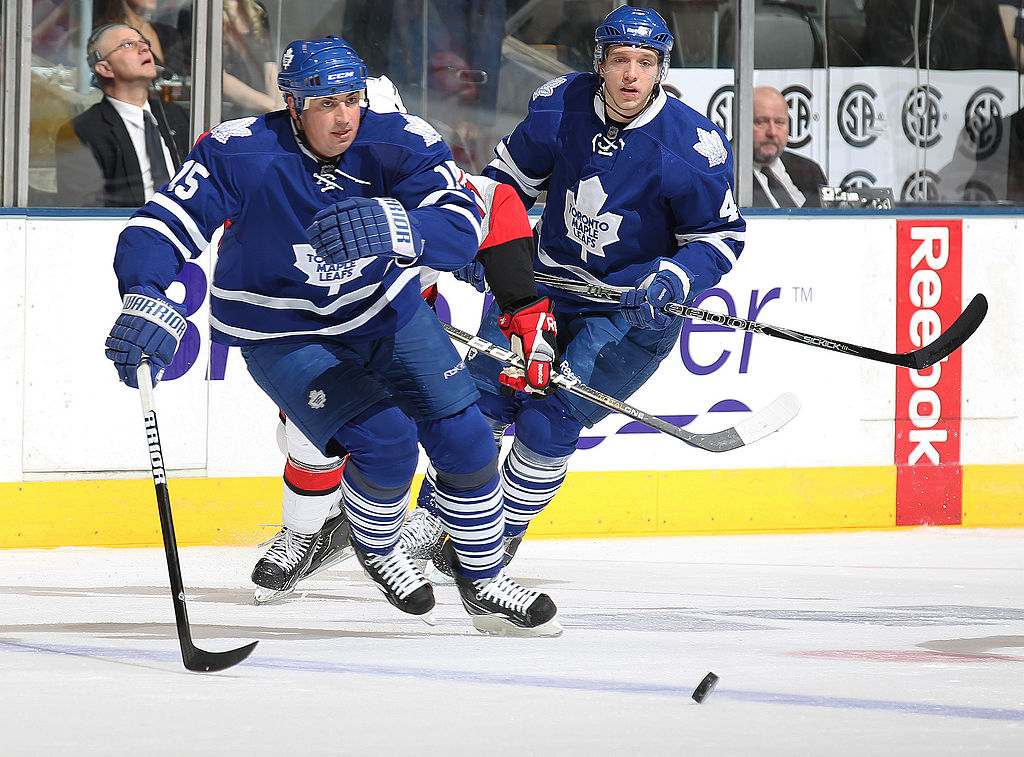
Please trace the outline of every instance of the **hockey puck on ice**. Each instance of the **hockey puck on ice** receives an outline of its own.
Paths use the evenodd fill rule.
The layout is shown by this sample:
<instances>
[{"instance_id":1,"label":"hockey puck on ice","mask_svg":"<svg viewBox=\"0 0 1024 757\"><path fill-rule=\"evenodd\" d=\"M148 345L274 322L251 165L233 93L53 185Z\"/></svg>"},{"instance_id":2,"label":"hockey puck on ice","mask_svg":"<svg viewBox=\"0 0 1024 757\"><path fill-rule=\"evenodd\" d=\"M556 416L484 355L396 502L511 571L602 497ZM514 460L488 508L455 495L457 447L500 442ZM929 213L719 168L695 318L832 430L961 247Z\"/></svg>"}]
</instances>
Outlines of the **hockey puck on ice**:
<instances>
[{"instance_id":1,"label":"hockey puck on ice","mask_svg":"<svg viewBox=\"0 0 1024 757\"><path fill-rule=\"evenodd\" d=\"M710 671L703 679L693 692L691 696L694 701L701 704L712 691L713 691L719 680L718 676Z\"/></svg>"}]
</instances>

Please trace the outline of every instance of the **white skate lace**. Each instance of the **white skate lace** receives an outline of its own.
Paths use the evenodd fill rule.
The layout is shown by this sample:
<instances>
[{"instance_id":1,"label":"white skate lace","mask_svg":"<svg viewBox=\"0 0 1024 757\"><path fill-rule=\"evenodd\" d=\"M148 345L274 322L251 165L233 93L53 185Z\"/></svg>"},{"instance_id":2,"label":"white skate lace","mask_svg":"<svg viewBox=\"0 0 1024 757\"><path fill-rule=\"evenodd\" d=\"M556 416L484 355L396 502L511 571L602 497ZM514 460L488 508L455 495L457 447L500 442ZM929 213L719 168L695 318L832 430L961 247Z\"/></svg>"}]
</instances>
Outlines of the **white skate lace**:
<instances>
[{"instance_id":1,"label":"white skate lace","mask_svg":"<svg viewBox=\"0 0 1024 757\"><path fill-rule=\"evenodd\" d=\"M432 549L444 533L443 525L439 517L424 508L416 508L408 514L401 530L399 542L411 558L425 559L430 557Z\"/></svg>"},{"instance_id":2,"label":"white skate lace","mask_svg":"<svg viewBox=\"0 0 1024 757\"><path fill-rule=\"evenodd\" d=\"M410 560L401 545L397 545L388 555L367 555L365 563L376 571L384 583L388 585L396 596L403 599L421 586L428 582L421 572Z\"/></svg>"},{"instance_id":3,"label":"white skate lace","mask_svg":"<svg viewBox=\"0 0 1024 757\"><path fill-rule=\"evenodd\" d=\"M319 534L301 534L293 531L283 526L280 531L270 540L261 545L271 544L264 558L285 569L290 569L299 563Z\"/></svg>"},{"instance_id":4,"label":"white skate lace","mask_svg":"<svg viewBox=\"0 0 1024 757\"><path fill-rule=\"evenodd\" d=\"M485 580L474 581L474 586L477 590L477 600L488 600L504 608L524 615L529 607L540 594L534 590L528 589L518 584L503 573L499 573L496 577L485 584Z\"/></svg>"}]
</instances>

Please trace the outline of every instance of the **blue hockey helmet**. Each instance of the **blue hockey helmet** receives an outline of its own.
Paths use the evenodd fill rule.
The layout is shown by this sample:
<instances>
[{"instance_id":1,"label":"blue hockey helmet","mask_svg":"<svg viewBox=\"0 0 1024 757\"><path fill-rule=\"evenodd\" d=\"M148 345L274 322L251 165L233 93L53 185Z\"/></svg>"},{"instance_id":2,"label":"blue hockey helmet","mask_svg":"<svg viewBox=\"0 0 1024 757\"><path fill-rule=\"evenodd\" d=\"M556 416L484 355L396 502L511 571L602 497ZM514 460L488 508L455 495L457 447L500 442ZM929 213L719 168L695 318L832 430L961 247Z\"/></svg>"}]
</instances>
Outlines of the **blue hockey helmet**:
<instances>
[{"instance_id":1,"label":"blue hockey helmet","mask_svg":"<svg viewBox=\"0 0 1024 757\"><path fill-rule=\"evenodd\" d=\"M663 80L667 72L669 64L669 54L673 46L674 39L661 15L652 9L623 6L610 12L595 31L594 67L596 72L604 58L607 47L611 45L625 45L652 49L659 54L660 66L659 81Z\"/></svg>"},{"instance_id":2,"label":"blue hockey helmet","mask_svg":"<svg viewBox=\"0 0 1024 757\"><path fill-rule=\"evenodd\" d=\"M351 46L338 36L330 36L320 39L307 41L299 40L289 44L282 55L278 83L279 89L294 99L296 113L302 114L305 98L341 94L364 89L367 77L367 68Z\"/></svg>"}]
</instances>

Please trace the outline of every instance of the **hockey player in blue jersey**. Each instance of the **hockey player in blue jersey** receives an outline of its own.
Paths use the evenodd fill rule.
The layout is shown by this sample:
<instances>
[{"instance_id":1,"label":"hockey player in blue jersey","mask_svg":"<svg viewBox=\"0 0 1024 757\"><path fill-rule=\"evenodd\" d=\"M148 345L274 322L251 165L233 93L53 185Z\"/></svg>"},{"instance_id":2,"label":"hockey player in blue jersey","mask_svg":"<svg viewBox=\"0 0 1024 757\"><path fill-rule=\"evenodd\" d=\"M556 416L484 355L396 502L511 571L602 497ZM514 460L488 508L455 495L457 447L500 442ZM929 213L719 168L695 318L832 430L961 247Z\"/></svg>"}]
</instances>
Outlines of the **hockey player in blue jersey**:
<instances>
[{"instance_id":1,"label":"hockey player in blue jersey","mask_svg":"<svg viewBox=\"0 0 1024 757\"><path fill-rule=\"evenodd\" d=\"M548 81L533 94L526 118L495 147L496 157L483 174L516 188L528 209L545 189L548 197L538 226L535 270L540 272L620 290L618 306L542 286L539 293L552 301L562 370L605 393L625 400L650 377L678 340L682 320L661 311L666 302L688 302L715 284L733 267L743 247L745 224L734 201L731 150L718 127L659 87L667 72L673 39L662 17L650 9L620 6L595 29L595 74L571 74ZM510 397L500 391L501 366L490 358L479 354L467 362L482 394L480 406L498 436L513 422L516 434L501 469L506 501L506 542L511 555L531 522L557 493L582 429L602 419L609 411L562 391L544 399L536 394L529 376L520 377L517 393ZM495 308L484 317L479 334L490 342L508 343Z\"/></svg>"},{"instance_id":2,"label":"hockey player in blue jersey","mask_svg":"<svg viewBox=\"0 0 1024 757\"><path fill-rule=\"evenodd\" d=\"M256 605L283 600L295 590L297 583L353 555L349 537L350 527L340 500L344 455L323 455L284 414L279 414L278 443L286 458L283 477L282 523L292 531L310 534L318 523L323 523L308 565L304 570L291 570L291 560L282 539L271 539L270 547L257 563L253 575ZM467 176L459 171L459 182L471 190L481 216L481 241L478 257L494 282L493 296L505 312L529 311L539 300L532 270L533 250L531 226L520 198L511 187L480 176ZM412 556L425 568L445 533L432 501L429 519L421 518L427 510L414 509L401 530L400 542L417 551ZM386 76L367 78L365 88L368 107L378 113L408 113L398 90ZM522 354L527 363L546 363L541 370L547 374L555 358L552 332L537 331L531 349ZM432 306L438 295L436 283L439 272L421 267L420 286L424 299ZM430 481L436 480L436 471L430 466Z\"/></svg>"},{"instance_id":3,"label":"hockey player in blue jersey","mask_svg":"<svg viewBox=\"0 0 1024 757\"><path fill-rule=\"evenodd\" d=\"M549 636L560 632L550 597L517 585L502 572L502 502L495 450L488 425L473 402L478 395L449 339L419 293L419 267L452 270L465 265L478 251L480 219L470 194L457 182L450 152L432 126L412 115L371 113L364 106L365 65L340 37L289 44L283 55L278 81L288 109L221 124L200 140L171 182L129 220L118 241L114 264L124 305L106 344L121 380L133 386L141 359L150 359L157 377L172 358L181 335L180 306L167 299L164 292L188 258L200 255L217 229L226 224L211 287L211 333L217 342L239 346L252 377L322 455L335 457L343 449L350 453L340 482L356 555L367 575L397 608L430 621L434 598L430 584L397 543L421 442L438 470L437 504L462 568L457 578L461 599L479 631ZM294 570L306 567L316 545L318 524L310 534L286 527L278 536Z\"/></svg>"}]
</instances>

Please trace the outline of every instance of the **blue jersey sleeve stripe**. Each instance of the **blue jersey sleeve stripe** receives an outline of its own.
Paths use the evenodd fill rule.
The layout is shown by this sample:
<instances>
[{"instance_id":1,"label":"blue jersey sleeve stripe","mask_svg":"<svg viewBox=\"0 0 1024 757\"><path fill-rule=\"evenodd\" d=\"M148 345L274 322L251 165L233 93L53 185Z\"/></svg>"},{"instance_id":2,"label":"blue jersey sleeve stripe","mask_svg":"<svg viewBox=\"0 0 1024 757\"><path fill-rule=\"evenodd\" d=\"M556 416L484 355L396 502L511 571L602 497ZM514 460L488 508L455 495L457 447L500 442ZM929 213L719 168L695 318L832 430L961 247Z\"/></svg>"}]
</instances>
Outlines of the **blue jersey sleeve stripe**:
<instances>
[{"instance_id":1,"label":"blue jersey sleeve stripe","mask_svg":"<svg viewBox=\"0 0 1024 757\"><path fill-rule=\"evenodd\" d=\"M479 219L475 213L466 207L455 205L444 205L440 207L465 217L470 223L476 236L477 242L477 246L483 242L483 234L481 224Z\"/></svg>"},{"instance_id":2,"label":"blue jersey sleeve stripe","mask_svg":"<svg viewBox=\"0 0 1024 757\"><path fill-rule=\"evenodd\" d=\"M159 192L152 197L152 202L170 212L178 221L195 246L200 252L209 246L210 241L201 231L195 221L183 207L166 195Z\"/></svg>"},{"instance_id":3,"label":"blue jersey sleeve stripe","mask_svg":"<svg viewBox=\"0 0 1024 757\"><path fill-rule=\"evenodd\" d=\"M703 243L711 247L719 253L724 258L729 262L730 270L736 263L739 257L734 250L727 244L719 239L709 238L703 238L694 241L697 243Z\"/></svg>"},{"instance_id":4,"label":"blue jersey sleeve stripe","mask_svg":"<svg viewBox=\"0 0 1024 757\"><path fill-rule=\"evenodd\" d=\"M455 201L467 206L472 206L476 204L475 198L469 197L466 190L460 189L444 188L434 190L429 193L418 203L417 207L424 207L429 205L440 204L441 200L445 198L449 198L449 203Z\"/></svg>"},{"instance_id":5,"label":"blue jersey sleeve stripe","mask_svg":"<svg viewBox=\"0 0 1024 757\"><path fill-rule=\"evenodd\" d=\"M508 175L514 179L524 193L532 197L538 197L541 191L541 187L548 178L547 176L534 179L529 177L518 167L505 142L499 142L496 148L497 158L491 162L490 166Z\"/></svg>"},{"instance_id":6,"label":"blue jersey sleeve stripe","mask_svg":"<svg viewBox=\"0 0 1024 757\"><path fill-rule=\"evenodd\" d=\"M166 223L159 219L136 216L131 218L125 225L125 229L132 227L138 227L150 229L155 232L160 236L165 238L177 249L183 259L189 259L197 257L205 248L200 248L196 250L189 250L177 237Z\"/></svg>"},{"instance_id":7,"label":"blue jersey sleeve stripe","mask_svg":"<svg viewBox=\"0 0 1024 757\"><path fill-rule=\"evenodd\" d=\"M417 209L436 207L448 210L465 210L475 226L479 226L479 216L473 212L473 208L477 208L476 200L468 201L464 192L447 189L433 191L427 195L416 205Z\"/></svg>"},{"instance_id":8,"label":"blue jersey sleeve stripe","mask_svg":"<svg viewBox=\"0 0 1024 757\"><path fill-rule=\"evenodd\" d=\"M745 232L741 231L723 231L725 232L707 233L681 234L675 234L677 242L680 246L697 241L707 241L712 239L745 243Z\"/></svg>"}]
</instances>

